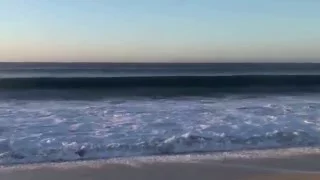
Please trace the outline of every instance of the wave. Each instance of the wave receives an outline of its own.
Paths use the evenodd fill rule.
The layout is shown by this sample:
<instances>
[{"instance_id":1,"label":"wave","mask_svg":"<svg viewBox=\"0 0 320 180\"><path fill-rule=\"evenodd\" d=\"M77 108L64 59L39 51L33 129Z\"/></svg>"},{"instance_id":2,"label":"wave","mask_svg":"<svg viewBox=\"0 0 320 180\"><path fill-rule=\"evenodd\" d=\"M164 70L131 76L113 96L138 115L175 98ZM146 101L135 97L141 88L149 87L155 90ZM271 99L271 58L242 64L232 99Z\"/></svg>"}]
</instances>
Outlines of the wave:
<instances>
[{"instance_id":1,"label":"wave","mask_svg":"<svg viewBox=\"0 0 320 180\"><path fill-rule=\"evenodd\" d=\"M105 88L109 89L116 88L134 88L153 87L158 88L163 87L178 88L201 87L218 89L233 88L247 88L251 87L268 88L295 88L295 89L320 86L320 75L222 75L220 76L158 76L136 77L38 77L16 78L4 78L0 79L0 88L3 89L77 89L100 88Z\"/></svg>"}]
</instances>

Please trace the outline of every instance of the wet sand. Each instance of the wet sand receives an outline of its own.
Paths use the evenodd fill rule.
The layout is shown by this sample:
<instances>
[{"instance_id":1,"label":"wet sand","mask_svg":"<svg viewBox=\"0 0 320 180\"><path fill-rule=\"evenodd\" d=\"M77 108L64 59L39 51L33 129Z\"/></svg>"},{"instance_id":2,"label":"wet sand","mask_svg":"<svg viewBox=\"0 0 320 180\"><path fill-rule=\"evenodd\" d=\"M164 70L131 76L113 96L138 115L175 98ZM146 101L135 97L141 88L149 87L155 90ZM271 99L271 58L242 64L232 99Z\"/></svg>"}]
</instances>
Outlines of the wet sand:
<instances>
[{"instance_id":1,"label":"wet sand","mask_svg":"<svg viewBox=\"0 0 320 180\"><path fill-rule=\"evenodd\" d=\"M163 162L141 163L133 165L110 163L95 165L92 162L66 168L66 165L53 164L49 166L45 165L24 165L17 167L2 167L0 170L0 180L40 180L44 179L49 180L102 180L110 179L121 180L133 179L148 180L161 180L165 179L186 180L192 180L196 179L207 180L291 180L320 180L320 155L309 155L307 156L297 156L282 158L255 159L221 160L207 160L184 162Z\"/></svg>"}]
</instances>

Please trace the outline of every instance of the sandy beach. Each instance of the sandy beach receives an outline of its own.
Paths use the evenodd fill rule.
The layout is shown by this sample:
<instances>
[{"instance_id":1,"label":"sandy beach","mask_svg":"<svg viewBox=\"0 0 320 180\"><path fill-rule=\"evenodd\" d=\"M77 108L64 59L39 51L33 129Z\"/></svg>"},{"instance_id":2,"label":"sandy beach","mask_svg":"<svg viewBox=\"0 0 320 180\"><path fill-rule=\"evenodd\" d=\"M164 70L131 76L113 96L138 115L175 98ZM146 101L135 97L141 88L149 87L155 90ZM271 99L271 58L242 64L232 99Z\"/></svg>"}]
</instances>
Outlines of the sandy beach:
<instances>
[{"instance_id":1,"label":"sandy beach","mask_svg":"<svg viewBox=\"0 0 320 180\"><path fill-rule=\"evenodd\" d=\"M7 167L1 167L0 174L1 180L39 180L43 179L50 180L67 180L71 179L84 180L103 180L108 179L127 180L136 179L147 180L151 179L156 180L168 179L185 180L201 179L206 180L272 180L316 180L320 179L320 155L307 155L303 156L296 156L281 158L248 159L220 160L206 160L196 161L174 162L159 162L131 164L111 163L96 163L92 161L71 166L72 162L64 163L43 164L35 165L26 165Z\"/></svg>"}]
</instances>

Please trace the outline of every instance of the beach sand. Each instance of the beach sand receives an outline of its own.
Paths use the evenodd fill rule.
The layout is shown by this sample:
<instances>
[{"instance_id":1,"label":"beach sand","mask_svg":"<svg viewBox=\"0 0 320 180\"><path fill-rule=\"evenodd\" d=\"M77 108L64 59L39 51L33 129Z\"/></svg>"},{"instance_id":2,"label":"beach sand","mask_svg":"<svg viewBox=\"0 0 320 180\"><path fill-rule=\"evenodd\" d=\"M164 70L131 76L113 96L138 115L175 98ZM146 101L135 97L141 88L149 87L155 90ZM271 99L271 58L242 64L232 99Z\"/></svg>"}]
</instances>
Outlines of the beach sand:
<instances>
[{"instance_id":1,"label":"beach sand","mask_svg":"<svg viewBox=\"0 0 320 180\"><path fill-rule=\"evenodd\" d=\"M25 165L14 167L2 167L0 170L0 180L63 180L106 180L110 179L119 180L130 180L134 179L145 180L162 180L166 179L185 180L272 180L320 180L320 155L308 155L306 156L297 156L282 158L249 159L227 160L207 160L184 162L163 162L141 163L134 165L112 163L108 163L96 165L91 165L95 163L85 163L75 166L66 168L65 164L60 166L59 163L50 165Z\"/></svg>"}]
</instances>

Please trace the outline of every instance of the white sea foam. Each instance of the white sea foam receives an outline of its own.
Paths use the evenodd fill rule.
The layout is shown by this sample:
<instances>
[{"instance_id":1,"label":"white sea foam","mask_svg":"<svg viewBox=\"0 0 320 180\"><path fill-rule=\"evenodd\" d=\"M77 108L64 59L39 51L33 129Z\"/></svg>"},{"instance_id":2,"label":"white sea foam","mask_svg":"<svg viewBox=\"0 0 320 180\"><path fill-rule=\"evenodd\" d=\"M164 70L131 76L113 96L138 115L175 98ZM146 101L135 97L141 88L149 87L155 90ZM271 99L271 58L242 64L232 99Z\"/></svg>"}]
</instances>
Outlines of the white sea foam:
<instances>
[{"instance_id":1,"label":"white sea foam","mask_svg":"<svg viewBox=\"0 0 320 180\"><path fill-rule=\"evenodd\" d=\"M187 97L158 99L144 98L113 98L90 101L70 100L52 100L48 101L36 100L0 100L0 164L59 161L79 160L151 155L222 151L227 151L247 149L320 146L320 94L301 94L292 96L276 95L235 95L223 97Z\"/></svg>"}]
</instances>

